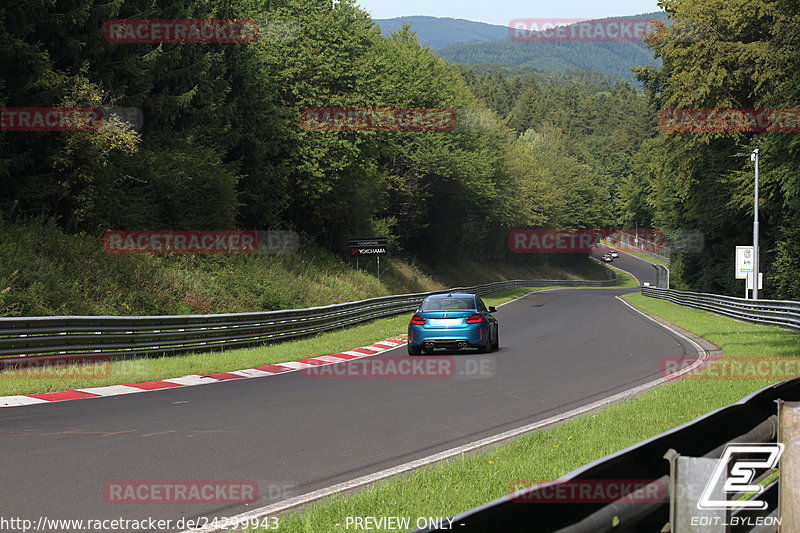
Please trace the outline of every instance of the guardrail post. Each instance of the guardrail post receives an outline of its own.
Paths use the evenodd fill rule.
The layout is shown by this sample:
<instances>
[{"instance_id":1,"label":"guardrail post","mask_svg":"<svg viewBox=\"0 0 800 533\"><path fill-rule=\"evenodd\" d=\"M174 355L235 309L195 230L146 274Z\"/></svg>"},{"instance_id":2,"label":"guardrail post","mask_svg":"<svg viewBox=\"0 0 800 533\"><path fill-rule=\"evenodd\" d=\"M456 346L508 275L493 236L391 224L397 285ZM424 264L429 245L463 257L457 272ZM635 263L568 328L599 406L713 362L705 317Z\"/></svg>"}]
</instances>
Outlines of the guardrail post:
<instances>
[{"instance_id":1,"label":"guardrail post","mask_svg":"<svg viewBox=\"0 0 800 533\"><path fill-rule=\"evenodd\" d=\"M651 265L656 269L656 287L658 288L669 289L669 270L665 266L658 264Z\"/></svg>"},{"instance_id":2,"label":"guardrail post","mask_svg":"<svg viewBox=\"0 0 800 533\"><path fill-rule=\"evenodd\" d=\"M777 399L778 407L778 442L784 443L784 451L780 461L779 476L779 502L778 506L781 523L779 527L779 532L788 533L800 531L800 469L800 402L785 402Z\"/></svg>"},{"instance_id":3,"label":"guardrail post","mask_svg":"<svg viewBox=\"0 0 800 533\"><path fill-rule=\"evenodd\" d=\"M725 509L717 510L704 510L697 507L700 498L718 463L718 459L708 458L696 458L682 456L671 448L664 456L670 463L670 533L726 533L726 513ZM718 500L725 499L721 485L715 488L714 498Z\"/></svg>"}]
</instances>

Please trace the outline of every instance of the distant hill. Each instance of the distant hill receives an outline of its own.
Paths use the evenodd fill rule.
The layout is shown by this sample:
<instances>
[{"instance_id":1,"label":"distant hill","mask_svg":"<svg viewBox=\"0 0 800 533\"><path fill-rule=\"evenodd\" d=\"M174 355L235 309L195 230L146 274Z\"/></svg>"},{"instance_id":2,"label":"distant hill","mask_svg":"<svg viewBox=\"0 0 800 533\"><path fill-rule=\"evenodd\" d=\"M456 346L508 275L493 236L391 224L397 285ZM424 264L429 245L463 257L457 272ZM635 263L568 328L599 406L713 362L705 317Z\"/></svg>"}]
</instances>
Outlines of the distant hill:
<instances>
[{"instance_id":1,"label":"distant hill","mask_svg":"<svg viewBox=\"0 0 800 533\"><path fill-rule=\"evenodd\" d=\"M427 16L409 16L389 19L378 19L374 21L380 26L382 34L387 35L400 29L403 24L409 24L412 30L417 32L418 39L421 45L436 49L459 44L503 40L509 38L509 27L453 18L442 18Z\"/></svg>"},{"instance_id":2,"label":"distant hill","mask_svg":"<svg viewBox=\"0 0 800 533\"><path fill-rule=\"evenodd\" d=\"M415 31L421 44L433 48L440 57L451 63L474 64L495 64L516 67L528 67L536 70L562 73L584 70L599 72L604 75L629 81L634 81L631 69L638 66L657 65L658 61L653 58L652 51L642 42L520 42L511 40L507 27L457 19L414 16L376 21L385 35L396 30L405 22ZM660 12L628 17L614 17L607 20L638 18L663 19L665 14Z\"/></svg>"}]
</instances>

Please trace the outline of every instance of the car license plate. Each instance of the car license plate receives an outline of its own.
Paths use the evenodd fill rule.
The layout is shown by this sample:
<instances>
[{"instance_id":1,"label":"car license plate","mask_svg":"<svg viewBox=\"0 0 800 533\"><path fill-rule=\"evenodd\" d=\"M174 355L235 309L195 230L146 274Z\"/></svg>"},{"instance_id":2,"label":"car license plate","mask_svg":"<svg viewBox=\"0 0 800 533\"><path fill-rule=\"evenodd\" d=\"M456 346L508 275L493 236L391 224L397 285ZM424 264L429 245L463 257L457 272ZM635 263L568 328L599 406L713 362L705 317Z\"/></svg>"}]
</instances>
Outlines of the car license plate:
<instances>
[{"instance_id":1,"label":"car license plate","mask_svg":"<svg viewBox=\"0 0 800 533\"><path fill-rule=\"evenodd\" d=\"M430 325L433 326L446 327L457 326L461 324L462 320L460 319L430 319Z\"/></svg>"}]
</instances>

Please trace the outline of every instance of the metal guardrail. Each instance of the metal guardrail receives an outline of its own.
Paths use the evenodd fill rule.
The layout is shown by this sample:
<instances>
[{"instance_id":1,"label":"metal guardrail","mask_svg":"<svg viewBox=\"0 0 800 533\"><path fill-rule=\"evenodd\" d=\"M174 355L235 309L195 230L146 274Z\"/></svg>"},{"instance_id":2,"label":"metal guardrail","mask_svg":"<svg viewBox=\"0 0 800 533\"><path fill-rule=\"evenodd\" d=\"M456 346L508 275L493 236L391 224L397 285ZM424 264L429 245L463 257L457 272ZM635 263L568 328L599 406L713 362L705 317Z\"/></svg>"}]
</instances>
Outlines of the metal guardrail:
<instances>
[{"instance_id":1,"label":"metal guardrail","mask_svg":"<svg viewBox=\"0 0 800 533\"><path fill-rule=\"evenodd\" d=\"M574 280L513 280L439 291L381 297L353 302L311 308L234 314L154 316L96 316L18 317L0 318L0 361L12 357L32 358L53 355L83 355L88 354L122 358L247 347L280 340L310 335L375 319L413 311L427 295L459 291L481 295L517 287L568 286L612 286L618 283L615 273L613 279L596 281Z\"/></svg>"},{"instance_id":2,"label":"metal guardrail","mask_svg":"<svg viewBox=\"0 0 800 533\"><path fill-rule=\"evenodd\" d=\"M644 296L669 300L679 305L696 308L754 323L791 328L800 331L800 301L776 300L755 300L712 294L679 291L671 289L648 287L642 287L642 292Z\"/></svg>"},{"instance_id":3,"label":"metal guardrail","mask_svg":"<svg viewBox=\"0 0 800 533\"><path fill-rule=\"evenodd\" d=\"M671 261L669 247L663 245L643 238L638 238L642 245L638 247L632 240L630 234L623 233L613 235L613 239L608 239L612 246L634 251L649 257L668 263ZM660 254L653 251L657 249L665 253Z\"/></svg>"},{"instance_id":4,"label":"metal guardrail","mask_svg":"<svg viewBox=\"0 0 800 533\"><path fill-rule=\"evenodd\" d=\"M652 264L656 271L656 278L655 287L660 288L669 289L670 279L670 272L668 268L660 264Z\"/></svg>"},{"instance_id":5,"label":"metal guardrail","mask_svg":"<svg viewBox=\"0 0 800 533\"><path fill-rule=\"evenodd\" d=\"M775 527L752 527L755 520L745 522L742 512L722 511L722 520L704 527L692 525L692 515L702 515L691 489L701 482L700 491L710 478L690 468L675 467L690 464L680 460L716 461L729 443L783 442L785 449L780 465L780 482L773 480L758 498L768 503L768 509L756 512L757 516L779 517L783 522L781 532L792 533L800 532L800 511L797 506L800 489L800 440L798 436L800 421L800 378L769 386L732 405L714 411L684 425L646 440L575 470L551 482L522 489L453 517L451 527L422 529L417 531L458 531L463 533L488 531L553 533L656 532L686 533L775 532ZM642 480L645 499L634 495L608 503L587 503L584 497L553 499L560 487L591 486L614 480L621 481ZM740 517L740 527L728 527L732 516Z\"/></svg>"}]
</instances>

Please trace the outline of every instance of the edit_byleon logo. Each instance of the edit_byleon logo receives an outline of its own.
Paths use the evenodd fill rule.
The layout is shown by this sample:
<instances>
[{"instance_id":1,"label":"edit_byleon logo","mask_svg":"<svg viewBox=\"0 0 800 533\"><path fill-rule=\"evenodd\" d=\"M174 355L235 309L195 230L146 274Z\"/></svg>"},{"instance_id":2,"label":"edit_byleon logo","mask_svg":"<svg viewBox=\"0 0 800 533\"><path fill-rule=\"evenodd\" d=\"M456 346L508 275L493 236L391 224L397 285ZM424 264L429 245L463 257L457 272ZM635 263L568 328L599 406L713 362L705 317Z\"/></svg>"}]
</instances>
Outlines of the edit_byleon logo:
<instances>
[{"instance_id":1,"label":"edit_byleon logo","mask_svg":"<svg viewBox=\"0 0 800 533\"><path fill-rule=\"evenodd\" d=\"M759 443L757 444L729 444L725 449L716 467L697 504L697 508L706 510L719 509L753 509L762 510L767 508L767 503L756 497L764 491L762 486L754 482L757 476L777 466L785 446L781 443ZM712 500L712 495L721 482L722 491L729 496L724 500ZM743 500L735 499L732 495L741 493L754 493L755 497ZM730 473L726 472L730 464Z\"/></svg>"}]
</instances>

